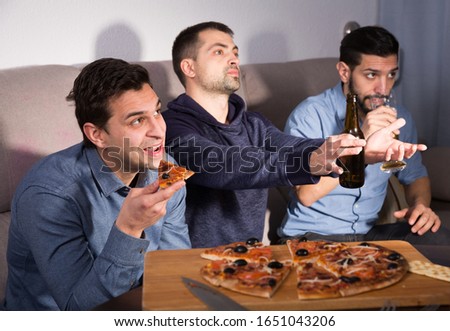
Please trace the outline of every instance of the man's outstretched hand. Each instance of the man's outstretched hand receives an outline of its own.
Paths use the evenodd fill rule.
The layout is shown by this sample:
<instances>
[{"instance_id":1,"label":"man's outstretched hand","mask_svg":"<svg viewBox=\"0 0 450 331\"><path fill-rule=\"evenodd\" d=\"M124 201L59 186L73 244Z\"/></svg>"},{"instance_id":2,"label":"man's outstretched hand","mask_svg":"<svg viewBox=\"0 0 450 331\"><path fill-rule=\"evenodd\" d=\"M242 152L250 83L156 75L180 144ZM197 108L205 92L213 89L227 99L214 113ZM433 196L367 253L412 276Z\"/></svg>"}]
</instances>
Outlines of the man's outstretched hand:
<instances>
[{"instance_id":1,"label":"man's outstretched hand","mask_svg":"<svg viewBox=\"0 0 450 331\"><path fill-rule=\"evenodd\" d=\"M376 131L367 138L367 140L359 139L349 134L342 134L328 137L321 146L311 153L310 160L310 170L313 175L322 176L332 173L341 174L344 170L337 165L337 159L343 156L359 154L364 146L365 160L366 165L391 160L403 160L403 158L410 158L417 151L423 151L427 149L427 146L422 144L413 144L400 141L394 138L394 133L400 128L404 126L407 122L402 118L400 118L389 125Z\"/></svg>"},{"instance_id":2,"label":"man's outstretched hand","mask_svg":"<svg viewBox=\"0 0 450 331\"><path fill-rule=\"evenodd\" d=\"M428 147L423 144L414 144L403 142L394 138L394 132L404 126L407 122L402 118L400 118L395 121L386 127L378 130L368 137L365 149L365 159L367 164L371 164L384 161L395 160L403 160L403 158L409 158L413 156L416 151L425 151Z\"/></svg>"}]
</instances>

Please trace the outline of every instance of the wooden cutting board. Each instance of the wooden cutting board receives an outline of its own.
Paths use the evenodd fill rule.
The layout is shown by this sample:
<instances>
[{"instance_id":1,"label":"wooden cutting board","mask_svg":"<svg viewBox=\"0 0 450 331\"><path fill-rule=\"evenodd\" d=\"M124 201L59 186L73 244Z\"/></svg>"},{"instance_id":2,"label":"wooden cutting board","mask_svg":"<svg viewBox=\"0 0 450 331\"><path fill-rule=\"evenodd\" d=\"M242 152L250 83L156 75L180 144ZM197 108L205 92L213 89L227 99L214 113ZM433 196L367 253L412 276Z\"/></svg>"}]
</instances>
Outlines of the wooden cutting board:
<instances>
[{"instance_id":1,"label":"wooden cutting board","mask_svg":"<svg viewBox=\"0 0 450 331\"><path fill-rule=\"evenodd\" d=\"M335 299L307 300L298 300L296 292L296 275L292 270L290 274L271 299L260 298L233 292L223 288L215 287L220 291L250 310L327 310L378 309L388 302L396 307L419 307L429 305L439 305L450 306L450 283L420 275L409 273L398 283L386 288L348 297ZM199 269L209 261L199 257L203 249L191 249L187 250L153 251L146 254L145 261L142 309L147 310L208 310L207 306L194 296L184 285L181 280L182 276L187 277L201 281L209 285L200 275ZM416 260L429 261L410 244L403 241L379 241L375 243L399 252L409 261ZM271 246L274 253L274 258L280 260L291 258L290 257L286 246Z\"/></svg>"}]
</instances>

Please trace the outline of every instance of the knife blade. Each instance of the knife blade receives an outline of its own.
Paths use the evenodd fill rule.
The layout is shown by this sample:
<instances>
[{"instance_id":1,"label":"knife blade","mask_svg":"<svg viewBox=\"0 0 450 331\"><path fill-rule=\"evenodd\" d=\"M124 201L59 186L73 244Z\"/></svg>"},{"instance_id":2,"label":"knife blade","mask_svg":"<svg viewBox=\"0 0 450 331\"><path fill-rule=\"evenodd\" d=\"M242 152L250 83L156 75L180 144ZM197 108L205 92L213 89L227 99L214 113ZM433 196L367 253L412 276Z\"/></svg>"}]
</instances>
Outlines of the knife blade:
<instances>
[{"instance_id":1,"label":"knife blade","mask_svg":"<svg viewBox=\"0 0 450 331\"><path fill-rule=\"evenodd\" d=\"M193 294L209 307L211 310L222 311L242 311L247 309L225 295L213 288L198 281L185 277L181 277L184 284L190 291Z\"/></svg>"}]
</instances>

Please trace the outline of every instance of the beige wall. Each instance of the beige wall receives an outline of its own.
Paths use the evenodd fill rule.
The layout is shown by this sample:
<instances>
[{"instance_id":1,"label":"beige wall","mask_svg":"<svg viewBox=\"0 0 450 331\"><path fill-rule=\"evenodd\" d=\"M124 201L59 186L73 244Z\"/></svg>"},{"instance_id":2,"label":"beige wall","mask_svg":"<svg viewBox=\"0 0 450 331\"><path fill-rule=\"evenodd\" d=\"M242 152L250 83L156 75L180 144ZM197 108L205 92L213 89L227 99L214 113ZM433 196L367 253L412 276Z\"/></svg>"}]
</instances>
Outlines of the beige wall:
<instances>
[{"instance_id":1,"label":"beige wall","mask_svg":"<svg viewBox=\"0 0 450 331\"><path fill-rule=\"evenodd\" d=\"M129 61L140 60L166 60L171 58L171 45L178 32L187 26L206 20L216 20L224 22L235 31L237 43L241 50L241 59L243 63L298 60L307 58L337 56L339 43L346 21L357 20L361 25L376 24L379 0L174 0L0 0L0 68L4 68L36 64L74 64L88 62L100 57L109 56L119 57Z\"/></svg>"}]
</instances>

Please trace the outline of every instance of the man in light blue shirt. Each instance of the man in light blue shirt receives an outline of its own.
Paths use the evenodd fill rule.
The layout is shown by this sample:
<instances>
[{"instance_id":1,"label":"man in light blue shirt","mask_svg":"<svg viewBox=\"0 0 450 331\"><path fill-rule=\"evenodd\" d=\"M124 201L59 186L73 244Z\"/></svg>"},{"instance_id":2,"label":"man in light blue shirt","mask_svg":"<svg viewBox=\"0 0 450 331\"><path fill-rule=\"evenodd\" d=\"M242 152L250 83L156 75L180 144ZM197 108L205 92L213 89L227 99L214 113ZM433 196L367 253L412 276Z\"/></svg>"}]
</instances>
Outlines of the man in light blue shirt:
<instances>
[{"instance_id":1,"label":"man in light blue shirt","mask_svg":"<svg viewBox=\"0 0 450 331\"><path fill-rule=\"evenodd\" d=\"M404 187L409 208L395 212L393 216L406 221L384 226L374 226L385 198L389 175L380 171L380 163L367 166L365 172L365 185L357 189L349 189L341 187L337 178L322 177L318 184L297 186L291 195L286 216L279 231L281 238L304 236L308 239L324 239L342 241L401 239L416 243L449 243L448 231L442 230L437 232L441 224L439 217L429 208L431 199L429 179L426 170L421 161L421 153L415 153L407 162L407 167L396 174ZM285 132L297 136L307 138L323 138L343 132L345 118L347 93L357 94L360 111L361 127L366 139L375 131L390 124L397 118L405 118L406 124L400 131L399 139L406 142L417 143L417 135L414 123L410 113L400 106L393 108L382 106L373 110L369 99L374 97L385 98L391 93L398 70L398 43L394 36L381 27L366 27L356 30L344 38L341 44L341 56L337 68L341 79L341 83L317 96L308 98L294 109L286 124Z\"/></svg>"},{"instance_id":2,"label":"man in light blue shirt","mask_svg":"<svg viewBox=\"0 0 450 331\"><path fill-rule=\"evenodd\" d=\"M160 112L161 103L151 86L147 71L142 67L114 59L100 59L85 67L76 80L67 100L75 100L75 112L84 137L84 142L46 157L35 165L22 181L14 195L7 256L9 269L5 305L7 310L85 310L90 309L139 285L142 279L145 253L150 250L188 248L190 244L185 217L185 190L183 180L162 191L158 189L158 164L164 156L165 123Z\"/></svg>"}]
</instances>

